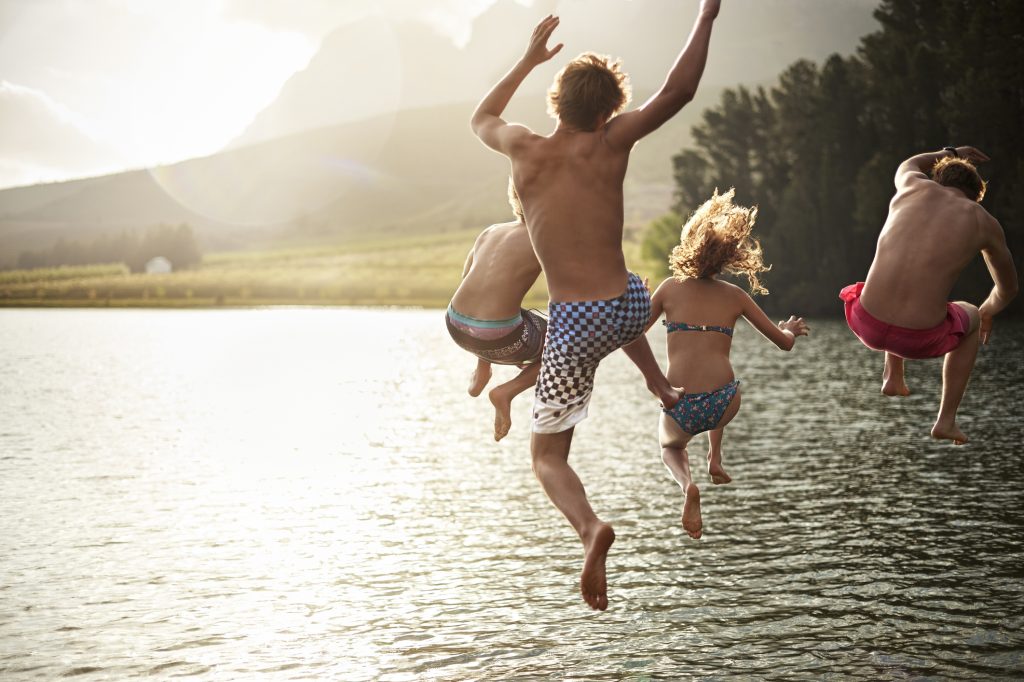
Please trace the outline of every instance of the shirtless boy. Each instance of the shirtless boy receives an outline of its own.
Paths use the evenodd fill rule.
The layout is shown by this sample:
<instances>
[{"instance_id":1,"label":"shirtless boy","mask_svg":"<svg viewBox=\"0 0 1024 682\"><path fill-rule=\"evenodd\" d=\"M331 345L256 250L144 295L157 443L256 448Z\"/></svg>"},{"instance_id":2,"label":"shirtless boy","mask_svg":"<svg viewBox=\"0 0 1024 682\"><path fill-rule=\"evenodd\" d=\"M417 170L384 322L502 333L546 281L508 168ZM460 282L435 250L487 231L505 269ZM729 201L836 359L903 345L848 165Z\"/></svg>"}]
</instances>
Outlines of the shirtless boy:
<instances>
[{"instance_id":1,"label":"shirtless boy","mask_svg":"<svg viewBox=\"0 0 1024 682\"><path fill-rule=\"evenodd\" d=\"M659 91L639 108L616 116L628 102L626 78L616 62L592 53L581 54L562 69L548 93L549 110L557 121L554 131L546 137L500 117L519 85L534 68L561 51L561 43L548 50L547 42L560 20L550 15L537 25L524 56L482 100L471 119L474 132L487 146L509 157L514 181L524 206L528 230L547 279L551 299L549 327L536 393L531 444L533 469L547 495L577 531L586 552L579 586L584 600L593 609L605 610L608 606L605 561L615 537L612 527L598 518L588 502L583 485L567 462L574 426L585 418L597 367L602 358L621 346L648 378L648 387L669 408L679 399L658 367L644 333L650 310L650 296L641 279L626 270L622 249L623 215L623 182L632 145L673 117L694 95L705 65L713 22L718 13L721 0L704 0L687 43Z\"/></svg>"},{"instance_id":2,"label":"shirtless boy","mask_svg":"<svg viewBox=\"0 0 1024 682\"><path fill-rule=\"evenodd\" d=\"M509 179L509 202L517 220L490 226L481 233L467 256L462 281L451 301L446 314L447 329L457 345L477 356L478 360L468 391L473 398L480 394L492 376L491 363L517 365L524 369L513 379L492 389L488 396L495 409L494 438L499 442L511 428L511 405L513 398L534 385L540 370L540 361L547 323L539 314L521 308L522 301L541 273L541 267L534 253L524 221L522 206Z\"/></svg>"},{"instance_id":3,"label":"shirtless boy","mask_svg":"<svg viewBox=\"0 0 1024 682\"><path fill-rule=\"evenodd\" d=\"M892 397L910 394L904 378L904 359L920 359L944 356L942 396L938 415L930 435L962 444L969 440L956 423L956 413L966 389L980 343L988 343L993 316L1005 308L1018 291L1017 274L1000 225L980 204L986 187L973 164L989 160L987 156L973 147L947 148L940 152L918 154L900 164L895 180L897 190L879 238L874 259L865 282L850 285L841 292L849 327L867 347L886 352L881 393ZM963 301L946 301L960 273L980 251L983 255L995 286L980 308Z\"/></svg>"}]
</instances>

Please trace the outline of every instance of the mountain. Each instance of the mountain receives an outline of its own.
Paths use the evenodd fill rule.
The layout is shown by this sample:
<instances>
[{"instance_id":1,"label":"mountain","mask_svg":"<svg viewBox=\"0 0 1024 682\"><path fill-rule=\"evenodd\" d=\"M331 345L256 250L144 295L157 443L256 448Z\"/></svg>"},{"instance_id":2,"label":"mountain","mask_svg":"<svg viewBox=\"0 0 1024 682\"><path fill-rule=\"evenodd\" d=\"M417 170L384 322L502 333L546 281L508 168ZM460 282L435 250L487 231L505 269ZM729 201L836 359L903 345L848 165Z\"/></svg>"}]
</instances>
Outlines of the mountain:
<instances>
[{"instance_id":1,"label":"mountain","mask_svg":"<svg viewBox=\"0 0 1024 682\"><path fill-rule=\"evenodd\" d=\"M622 57L632 78L636 103L657 89L688 33L696 3L673 0L538 0L529 9L512 0L499 0L475 20L471 41L461 50L414 21L391 26L372 19L345 27L328 37L306 70L294 76L236 144L221 153L164 167L88 179L0 191L0 268L14 264L22 250L50 247L58 237L87 239L94 235L167 223L190 223L206 250L251 247L279 242L319 242L372 234L403 235L480 227L508 217L505 195L507 161L484 148L471 134L468 123L475 102L518 56L537 17L549 6L563 17L558 39L567 44L562 54L533 73L511 104L506 116L546 133L553 123L545 114L543 93L565 58L590 47ZM696 100L634 151L626 181L627 227L636 227L668 210L673 193L670 158L685 145L703 109L717 101L722 85L772 82L783 68L797 58L852 51L859 36L875 27L869 13L874 0L729 0L716 27L708 67Z\"/></svg>"},{"instance_id":2,"label":"mountain","mask_svg":"<svg viewBox=\"0 0 1024 682\"><path fill-rule=\"evenodd\" d=\"M75 181L0 191L0 267L13 265L22 250L48 247L58 238L82 238L129 229L185 222L194 227L205 249L223 249L285 241L325 241L372 235L424 234L479 227L508 218L506 198L507 160L485 148L471 133L468 122L475 103L465 102L413 110L299 133L170 166ZM717 100L717 91L705 90L677 117L636 147L626 179L627 222L636 227L666 211L671 199L670 158L688 141L689 130L705 107ZM509 114L545 133L554 126L539 96L517 100Z\"/></svg>"},{"instance_id":3,"label":"mountain","mask_svg":"<svg viewBox=\"0 0 1024 682\"><path fill-rule=\"evenodd\" d=\"M380 17L368 17L339 28L327 36L306 69L292 76L275 99L231 145L235 147L326 125L352 121L379 114L480 98L519 57L537 20L552 11L562 18L554 39L566 43L562 53L536 70L521 87L521 95L535 95L545 92L556 71L570 58L587 49L620 57L637 91L656 91L687 38L698 3L673 0L538 0L529 8L513 0L499 0L474 20L470 41L461 50L421 22L389 22ZM799 58L819 60L834 52L851 53L861 36L877 27L872 15L877 0L846 0L837 3L818 0L728 0L717 22L704 84L715 87L770 82L788 65Z\"/></svg>"}]
</instances>

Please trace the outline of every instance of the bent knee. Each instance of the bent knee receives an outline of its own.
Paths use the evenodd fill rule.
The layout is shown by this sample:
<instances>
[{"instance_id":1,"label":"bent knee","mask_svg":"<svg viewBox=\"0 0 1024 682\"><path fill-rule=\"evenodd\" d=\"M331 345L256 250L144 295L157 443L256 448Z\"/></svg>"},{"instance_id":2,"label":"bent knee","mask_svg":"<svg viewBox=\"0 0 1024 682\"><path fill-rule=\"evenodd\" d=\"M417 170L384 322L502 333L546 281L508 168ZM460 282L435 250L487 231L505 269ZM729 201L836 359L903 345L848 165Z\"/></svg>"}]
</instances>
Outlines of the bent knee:
<instances>
[{"instance_id":1,"label":"bent knee","mask_svg":"<svg viewBox=\"0 0 1024 682\"><path fill-rule=\"evenodd\" d=\"M980 312L978 307L970 303L963 301L955 301L954 304L961 308L968 314L970 322L968 333L972 333L978 329L980 325Z\"/></svg>"}]
</instances>

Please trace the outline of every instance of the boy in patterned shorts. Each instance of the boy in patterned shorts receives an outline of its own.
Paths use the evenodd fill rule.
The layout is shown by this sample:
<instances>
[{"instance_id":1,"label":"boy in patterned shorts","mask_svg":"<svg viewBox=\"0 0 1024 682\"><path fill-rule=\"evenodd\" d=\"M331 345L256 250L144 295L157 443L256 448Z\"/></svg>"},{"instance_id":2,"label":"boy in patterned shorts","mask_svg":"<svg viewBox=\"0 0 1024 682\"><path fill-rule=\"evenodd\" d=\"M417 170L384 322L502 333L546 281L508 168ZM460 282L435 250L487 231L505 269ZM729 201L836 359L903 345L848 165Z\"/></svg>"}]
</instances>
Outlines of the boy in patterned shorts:
<instances>
[{"instance_id":1,"label":"boy in patterned shorts","mask_svg":"<svg viewBox=\"0 0 1024 682\"><path fill-rule=\"evenodd\" d=\"M721 0L704 0L689 39L660 90L639 108L617 116L629 100L627 79L617 61L587 52L570 61L558 74L548 96L549 111L557 121L553 133L543 137L520 125L507 123L500 117L519 85L536 66L552 58L563 46L547 49L548 40L560 20L549 15L536 26L524 56L478 105L471 122L475 134L489 147L510 158L515 187L523 203L529 235L547 279L551 299L549 324L536 392L531 446L533 469L547 495L579 534L585 553L579 591L592 609L605 610L608 606L605 561L615 537L612 527L598 518L588 502L584 487L567 462L574 426L585 418L599 361L621 346L648 379L648 388L669 408L677 402L679 393L668 384L643 334L650 312L650 297L641 279L626 270L622 247L623 219L623 183L632 145L674 116L695 94L707 57L712 25Z\"/></svg>"},{"instance_id":2,"label":"boy in patterned shorts","mask_svg":"<svg viewBox=\"0 0 1024 682\"><path fill-rule=\"evenodd\" d=\"M466 259L462 280L446 311L446 326L455 343L477 357L477 365L472 375L468 391L471 396L478 397L492 376L492 364L520 366L521 371L516 377L490 390L487 396L495 409L494 438L498 442L510 431L512 399L536 384L547 323L539 314L521 307L524 298L541 273L524 221L523 211L510 177L508 196L516 221L491 225L478 236Z\"/></svg>"}]
</instances>

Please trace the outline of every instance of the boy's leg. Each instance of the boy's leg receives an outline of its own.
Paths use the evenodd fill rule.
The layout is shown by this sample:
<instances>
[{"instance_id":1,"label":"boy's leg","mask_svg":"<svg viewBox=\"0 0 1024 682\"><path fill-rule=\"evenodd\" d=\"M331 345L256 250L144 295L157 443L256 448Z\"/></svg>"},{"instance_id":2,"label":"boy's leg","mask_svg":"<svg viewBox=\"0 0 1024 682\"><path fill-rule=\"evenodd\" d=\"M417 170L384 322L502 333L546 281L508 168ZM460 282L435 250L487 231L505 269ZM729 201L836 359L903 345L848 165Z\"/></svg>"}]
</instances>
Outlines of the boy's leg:
<instances>
[{"instance_id":1,"label":"boy's leg","mask_svg":"<svg viewBox=\"0 0 1024 682\"><path fill-rule=\"evenodd\" d=\"M470 396L475 397L479 396L490 379L492 375L491 362L478 357L477 365L471 376L468 392Z\"/></svg>"},{"instance_id":2,"label":"boy's leg","mask_svg":"<svg viewBox=\"0 0 1024 682\"><path fill-rule=\"evenodd\" d=\"M670 385L657 362L646 336L642 335L634 341L621 348L642 373L649 391L661 401L663 407L667 409L672 407L679 401L679 392Z\"/></svg>"},{"instance_id":3,"label":"boy's leg","mask_svg":"<svg viewBox=\"0 0 1024 682\"><path fill-rule=\"evenodd\" d=\"M881 391L884 395L891 396L906 396L910 395L910 391L905 382L904 369L904 360L902 357L886 352L883 373L883 383Z\"/></svg>"},{"instance_id":4,"label":"boy's leg","mask_svg":"<svg viewBox=\"0 0 1024 682\"><path fill-rule=\"evenodd\" d=\"M571 428L559 433L533 433L531 440L532 466L535 474L552 503L559 509L577 532L583 542L585 553L584 567L581 576L580 587L583 598L592 609L605 610L608 604L605 564L607 553L615 538L613 528L599 519L588 502L584 488L579 478L567 463L573 432Z\"/></svg>"},{"instance_id":5,"label":"boy's leg","mask_svg":"<svg viewBox=\"0 0 1024 682\"><path fill-rule=\"evenodd\" d=\"M958 347L948 353L945 357L943 368L943 386L939 413L931 432L932 436L939 439L948 439L959 445L966 443L968 439L956 424L956 413L966 390L967 384L976 359L979 342L979 326L980 316L977 308L971 304L963 302L955 303L968 312L971 321L969 333L963 337Z\"/></svg>"},{"instance_id":6,"label":"boy's leg","mask_svg":"<svg viewBox=\"0 0 1024 682\"><path fill-rule=\"evenodd\" d=\"M684 495L684 502L682 516L682 525L686 533L695 540L702 536L702 523L699 488L693 482L688 459L687 445L692 436L682 431L669 415L661 415L660 438L662 445L662 459L674 479L680 486Z\"/></svg>"},{"instance_id":7,"label":"boy's leg","mask_svg":"<svg viewBox=\"0 0 1024 682\"><path fill-rule=\"evenodd\" d=\"M527 366L513 379L492 389L488 396L495 409L494 436L496 442L506 436L511 427L511 403L516 396L535 385L540 369L540 363L536 362Z\"/></svg>"}]
</instances>

